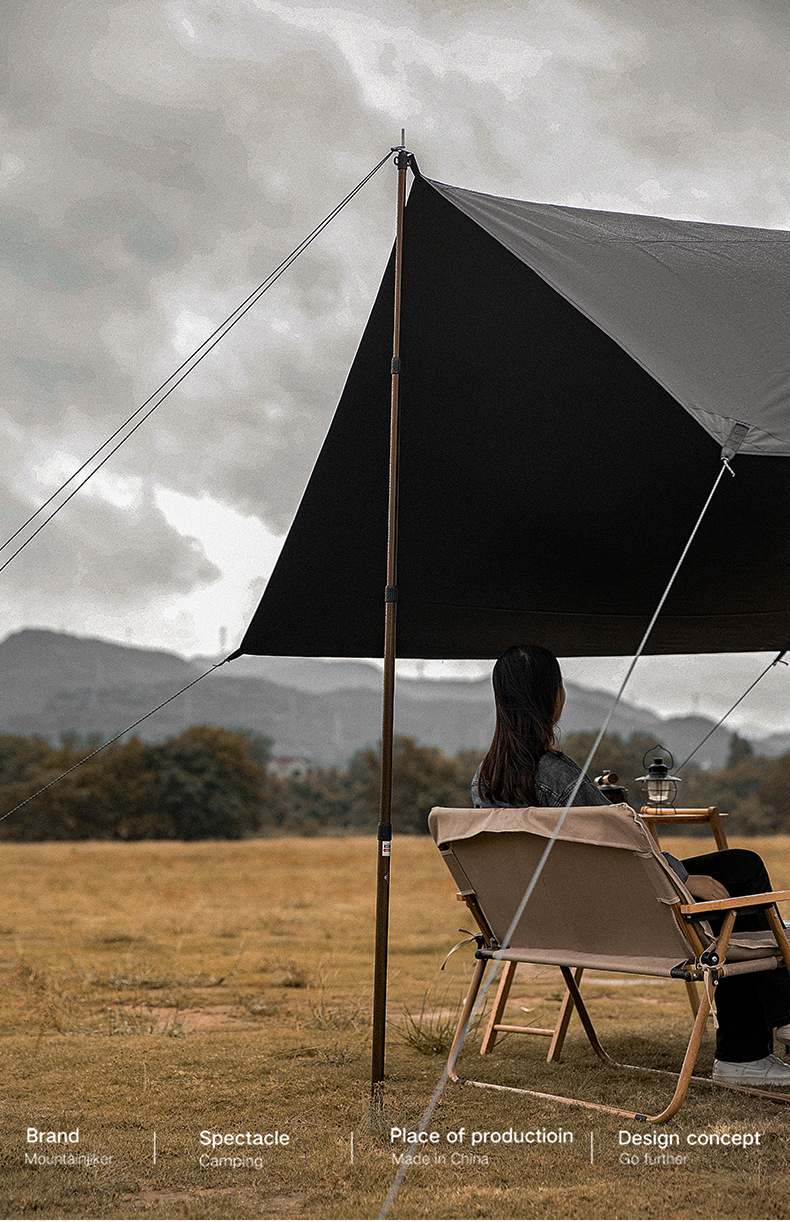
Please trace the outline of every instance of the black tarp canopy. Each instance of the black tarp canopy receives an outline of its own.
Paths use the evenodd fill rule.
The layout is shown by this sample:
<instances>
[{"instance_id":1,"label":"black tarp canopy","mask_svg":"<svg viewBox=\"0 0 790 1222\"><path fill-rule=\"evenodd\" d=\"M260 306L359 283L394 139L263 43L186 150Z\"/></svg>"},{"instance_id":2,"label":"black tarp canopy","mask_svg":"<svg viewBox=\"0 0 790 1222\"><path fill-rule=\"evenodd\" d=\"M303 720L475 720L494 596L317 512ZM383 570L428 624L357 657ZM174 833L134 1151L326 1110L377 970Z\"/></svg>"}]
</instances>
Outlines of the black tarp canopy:
<instances>
[{"instance_id":1,"label":"black tarp canopy","mask_svg":"<svg viewBox=\"0 0 790 1222\"><path fill-rule=\"evenodd\" d=\"M633 654L718 472L724 443L741 444L719 488L647 645L647 653L783 650L790 635L790 567L785 558L790 532L790 233L594 211L494 198L416 176L405 216L401 346L398 655L425 658L491 658L519 639L538 641L562 656ZM239 652L271 655L382 656L386 551L393 289L391 258L330 428L289 535Z\"/></svg>"}]
</instances>

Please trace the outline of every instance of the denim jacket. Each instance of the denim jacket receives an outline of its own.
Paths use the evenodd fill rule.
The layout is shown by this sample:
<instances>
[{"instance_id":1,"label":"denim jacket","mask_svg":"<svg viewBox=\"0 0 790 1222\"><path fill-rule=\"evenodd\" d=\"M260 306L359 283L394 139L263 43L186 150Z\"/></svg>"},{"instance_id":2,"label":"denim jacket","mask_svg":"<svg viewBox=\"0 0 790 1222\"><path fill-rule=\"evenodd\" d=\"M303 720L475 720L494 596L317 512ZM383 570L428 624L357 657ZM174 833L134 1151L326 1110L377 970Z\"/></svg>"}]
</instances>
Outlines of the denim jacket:
<instances>
[{"instance_id":1,"label":"denim jacket","mask_svg":"<svg viewBox=\"0 0 790 1222\"><path fill-rule=\"evenodd\" d=\"M536 805L563 808L568 803L581 771L577 764L563 753L547 751L540 758L535 775ZM582 775L581 783L572 803L573 806L593 806L610 804L609 800L586 775ZM473 806L477 808L491 807L496 805L488 796L480 793L479 780L480 767L478 767L471 785ZM671 854L663 853L665 858L672 869L684 883L688 877L688 872L682 863Z\"/></svg>"},{"instance_id":2,"label":"denim jacket","mask_svg":"<svg viewBox=\"0 0 790 1222\"><path fill-rule=\"evenodd\" d=\"M581 772L574 761L564 754L547 751L540 758L535 775L536 806L564 807L568 801ZM609 800L587 776L582 776L581 783L573 801L574 806L609 805ZM481 808L495 805L490 799L481 795L479 787L479 766L472 782L472 792L473 806Z\"/></svg>"}]
</instances>

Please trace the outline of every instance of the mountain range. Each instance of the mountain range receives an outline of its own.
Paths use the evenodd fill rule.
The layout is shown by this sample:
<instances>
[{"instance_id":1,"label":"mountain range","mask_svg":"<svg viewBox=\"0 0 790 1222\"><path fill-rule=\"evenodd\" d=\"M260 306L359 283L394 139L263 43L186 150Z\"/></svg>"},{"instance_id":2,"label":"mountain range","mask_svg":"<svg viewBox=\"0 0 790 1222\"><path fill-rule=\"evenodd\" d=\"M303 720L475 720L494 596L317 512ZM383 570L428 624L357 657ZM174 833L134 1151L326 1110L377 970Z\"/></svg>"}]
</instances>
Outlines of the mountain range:
<instances>
[{"instance_id":1,"label":"mountain range","mask_svg":"<svg viewBox=\"0 0 790 1222\"><path fill-rule=\"evenodd\" d=\"M182 657L176 654L40 629L26 629L8 636L0 645L0 666L4 691L0 733L40 735L57 742L64 733L112 737L145 717L135 732L150 742L170 737L190 725L207 723L249 730L271 738L275 756L302 756L314 763L344 765L355 750L379 740L381 717L381 671L372 663L301 658L240 658L221 667L174 700L168 698L207 671L217 659ZM450 755L462 748L483 748L490 742L494 721L490 679L470 680L398 679L396 691L396 732L414 737L420 743L437 745ZM649 710L621 700L609 729L625 737L638 730L651 735L681 762L713 727L713 721L698 715L664 718ZM569 682L561 729L566 733L598 729L609 711L611 695ZM732 731L722 726L694 758L704 767L721 767L726 760ZM779 755L790 749L790 734L776 734L752 743L762 754ZM152 716L145 716L164 701L166 706Z\"/></svg>"}]
</instances>

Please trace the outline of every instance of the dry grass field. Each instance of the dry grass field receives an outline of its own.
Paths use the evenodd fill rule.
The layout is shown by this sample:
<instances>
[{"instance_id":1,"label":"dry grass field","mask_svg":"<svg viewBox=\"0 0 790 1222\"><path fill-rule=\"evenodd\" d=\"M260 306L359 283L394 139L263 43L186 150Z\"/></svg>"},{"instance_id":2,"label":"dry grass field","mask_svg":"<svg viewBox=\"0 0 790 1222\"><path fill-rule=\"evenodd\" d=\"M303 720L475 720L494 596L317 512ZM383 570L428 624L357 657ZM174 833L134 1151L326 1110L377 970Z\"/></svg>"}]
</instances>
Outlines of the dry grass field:
<instances>
[{"instance_id":1,"label":"dry grass field","mask_svg":"<svg viewBox=\"0 0 790 1222\"><path fill-rule=\"evenodd\" d=\"M455 953L442 973L440 963L469 919L430 840L404 837L394 843L387 1076L381 1111L371 1116L368 1084L375 842L352 838L201 843L5 845L0 934L0 1047L3 1079L1 1183L2 1216L32 1218L377 1218L405 1146L391 1141L391 1129L416 1127L445 1061L430 1049L463 994L472 959L468 947ZM663 1128L668 1147L622 1146L619 1134L646 1131L612 1116L510 1095L449 1086L430 1121L440 1139L407 1174L389 1215L394 1218L786 1218L790 1211L789 1108L695 1085L678 1117ZM683 987L672 982L588 974L586 994L604 1042L618 1058L671 1067L680 1060L691 1018ZM513 1036L502 1041L487 1062L492 1078L654 1108L669 1095L669 1080L601 1069L574 1018L561 1065L547 1066L545 1041ZM512 1013L550 1026L562 991L558 972L529 968L513 987ZM562 1144L471 1144L471 1132L509 1129L572 1133ZM777 886L790 886L790 837L748 843L766 856ZM710 1026L698 1067L709 1073L713 1044ZM750 1134L751 1147L699 1143ZM205 1146L201 1133L233 1136L233 1145ZM668 845L678 855L702 851L698 841ZM479 1037L465 1049L467 1072L478 1060ZM46 1142L46 1133L77 1133L78 1142Z\"/></svg>"}]
</instances>

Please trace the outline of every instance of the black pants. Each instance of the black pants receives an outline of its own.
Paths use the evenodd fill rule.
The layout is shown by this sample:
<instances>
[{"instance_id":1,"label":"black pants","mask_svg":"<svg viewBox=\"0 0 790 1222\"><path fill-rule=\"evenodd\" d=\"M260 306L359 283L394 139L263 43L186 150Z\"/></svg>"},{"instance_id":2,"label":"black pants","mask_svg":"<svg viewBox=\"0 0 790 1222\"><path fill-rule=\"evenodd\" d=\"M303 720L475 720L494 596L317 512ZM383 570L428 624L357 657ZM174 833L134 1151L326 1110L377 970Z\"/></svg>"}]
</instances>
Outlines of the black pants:
<instances>
[{"instance_id":1,"label":"black pants","mask_svg":"<svg viewBox=\"0 0 790 1222\"><path fill-rule=\"evenodd\" d=\"M716 1038L716 1058L723 1061L741 1062L760 1059L772 1052L772 1028L790 1022L790 975L783 965L775 970L723 979L716 987L715 998L719 1025ZM708 875L718 880L732 896L755 894L773 890L769 876L761 857L750 850L726 849L684 860L683 864L690 874ZM753 930L770 928L763 912L756 912L737 917L734 930ZM719 931L722 918L710 920L715 933Z\"/></svg>"}]
</instances>

